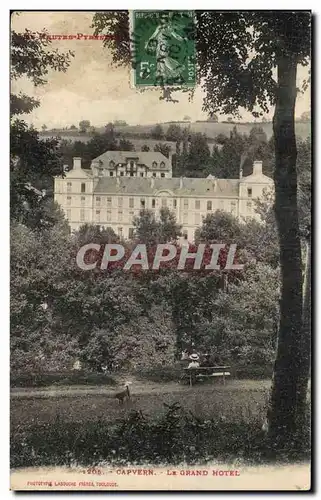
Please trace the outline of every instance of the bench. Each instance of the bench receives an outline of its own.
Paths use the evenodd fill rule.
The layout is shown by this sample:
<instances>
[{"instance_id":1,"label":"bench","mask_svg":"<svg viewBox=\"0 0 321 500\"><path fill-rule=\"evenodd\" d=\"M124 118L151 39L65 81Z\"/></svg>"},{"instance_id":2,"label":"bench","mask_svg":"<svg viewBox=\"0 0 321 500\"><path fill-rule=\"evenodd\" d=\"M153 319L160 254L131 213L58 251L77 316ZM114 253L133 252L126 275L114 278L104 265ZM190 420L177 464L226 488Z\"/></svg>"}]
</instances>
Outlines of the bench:
<instances>
[{"instance_id":1,"label":"bench","mask_svg":"<svg viewBox=\"0 0 321 500\"><path fill-rule=\"evenodd\" d=\"M184 368L184 375L187 375L189 378L189 385L192 386L198 378L200 380L204 378L209 378L222 377L224 386L225 384L225 377L229 376L231 375L230 371L231 366L216 366L212 367L202 367Z\"/></svg>"}]
</instances>

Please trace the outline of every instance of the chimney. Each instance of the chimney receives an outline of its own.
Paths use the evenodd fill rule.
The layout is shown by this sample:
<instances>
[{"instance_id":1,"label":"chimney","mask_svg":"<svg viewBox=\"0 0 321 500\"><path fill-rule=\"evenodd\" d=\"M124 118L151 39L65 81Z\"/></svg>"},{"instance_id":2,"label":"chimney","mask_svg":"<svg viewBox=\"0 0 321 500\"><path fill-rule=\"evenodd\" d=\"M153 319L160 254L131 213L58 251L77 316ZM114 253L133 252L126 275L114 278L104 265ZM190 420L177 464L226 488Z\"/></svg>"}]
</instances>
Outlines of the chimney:
<instances>
[{"instance_id":1,"label":"chimney","mask_svg":"<svg viewBox=\"0 0 321 500\"><path fill-rule=\"evenodd\" d=\"M73 169L76 170L80 170L81 168L81 159L82 161L81 157L73 157Z\"/></svg>"},{"instance_id":2,"label":"chimney","mask_svg":"<svg viewBox=\"0 0 321 500\"><path fill-rule=\"evenodd\" d=\"M239 176L240 180L243 178L243 168L240 168Z\"/></svg>"},{"instance_id":3,"label":"chimney","mask_svg":"<svg viewBox=\"0 0 321 500\"><path fill-rule=\"evenodd\" d=\"M262 175L262 161L254 161L253 168L253 175Z\"/></svg>"},{"instance_id":4,"label":"chimney","mask_svg":"<svg viewBox=\"0 0 321 500\"><path fill-rule=\"evenodd\" d=\"M180 189L184 188L183 187L183 177L180 177Z\"/></svg>"}]
</instances>

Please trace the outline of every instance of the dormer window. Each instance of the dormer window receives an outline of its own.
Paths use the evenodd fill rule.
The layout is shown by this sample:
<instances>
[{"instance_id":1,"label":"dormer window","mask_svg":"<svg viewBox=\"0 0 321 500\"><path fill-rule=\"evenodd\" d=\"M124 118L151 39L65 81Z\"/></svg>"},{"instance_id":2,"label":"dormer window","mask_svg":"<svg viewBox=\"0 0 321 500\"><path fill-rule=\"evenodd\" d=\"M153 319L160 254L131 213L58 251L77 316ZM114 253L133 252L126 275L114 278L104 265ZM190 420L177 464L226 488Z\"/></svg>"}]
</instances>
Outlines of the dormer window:
<instances>
[{"instance_id":1,"label":"dormer window","mask_svg":"<svg viewBox=\"0 0 321 500\"><path fill-rule=\"evenodd\" d=\"M247 188L247 193L248 197L252 197L252 188Z\"/></svg>"},{"instance_id":2,"label":"dormer window","mask_svg":"<svg viewBox=\"0 0 321 500\"><path fill-rule=\"evenodd\" d=\"M114 168L115 164L112 160L111 160L109 164L110 167L113 168Z\"/></svg>"},{"instance_id":3,"label":"dormer window","mask_svg":"<svg viewBox=\"0 0 321 500\"><path fill-rule=\"evenodd\" d=\"M160 168L165 168L165 163L163 162L160 163Z\"/></svg>"},{"instance_id":4,"label":"dormer window","mask_svg":"<svg viewBox=\"0 0 321 500\"><path fill-rule=\"evenodd\" d=\"M153 169L154 168L157 168L157 162L154 161L152 164Z\"/></svg>"}]
</instances>

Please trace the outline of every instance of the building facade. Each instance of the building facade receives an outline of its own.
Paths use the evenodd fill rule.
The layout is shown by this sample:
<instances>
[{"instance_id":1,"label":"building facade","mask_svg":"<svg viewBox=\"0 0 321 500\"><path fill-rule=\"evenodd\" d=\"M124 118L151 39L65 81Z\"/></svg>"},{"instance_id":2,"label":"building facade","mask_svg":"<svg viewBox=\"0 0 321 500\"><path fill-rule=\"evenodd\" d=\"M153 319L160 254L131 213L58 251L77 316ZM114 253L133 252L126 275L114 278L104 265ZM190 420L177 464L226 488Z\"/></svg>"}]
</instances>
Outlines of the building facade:
<instances>
[{"instance_id":1,"label":"building facade","mask_svg":"<svg viewBox=\"0 0 321 500\"><path fill-rule=\"evenodd\" d=\"M172 178L172 161L160 153L154 152L138 152L108 151L92 161L90 169L82 169L81 158L73 158L73 169L63 177L55 177L55 201L63 208L72 230L76 230L85 223L95 224L111 228L120 236L128 240L134 236L133 217L139 215L140 210L148 209L154 212L156 217L162 207L167 207L174 212L178 223L182 225L183 239L193 242L196 229L197 229L206 215L217 210L223 210L231 213L241 219L257 216L254 210L255 198L261 198L265 190L273 190L273 180L262 173L262 162L255 160L252 175L243 177L241 172L239 179L219 179L212 176L205 178Z\"/></svg>"}]
</instances>

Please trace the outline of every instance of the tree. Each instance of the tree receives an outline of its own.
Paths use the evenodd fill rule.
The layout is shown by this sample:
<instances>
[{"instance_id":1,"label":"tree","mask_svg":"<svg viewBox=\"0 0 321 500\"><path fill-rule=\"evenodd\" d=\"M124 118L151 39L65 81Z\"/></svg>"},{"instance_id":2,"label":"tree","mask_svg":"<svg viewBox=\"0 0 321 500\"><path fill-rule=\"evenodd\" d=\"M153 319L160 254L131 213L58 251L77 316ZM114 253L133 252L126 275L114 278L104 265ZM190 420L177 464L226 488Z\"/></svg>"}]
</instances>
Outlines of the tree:
<instances>
[{"instance_id":1,"label":"tree","mask_svg":"<svg viewBox=\"0 0 321 500\"><path fill-rule=\"evenodd\" d=\"M134 151L135 149L134 144L124 138L124 137L119 140L119 150L122 151Z\"/></svg>"},{"instance_id":2,"label":"tree","mask_svg":"<svg viewBox=\"0 0 321 500\"><path fill-rule=\"evenodd\" d=\"M181 228L182 230L182 226L177 224L176 219L174 213L170 211L168 207L162 207L160 210L158 237L158 242L161 243L177 242L178 237L182 235Z\"/></svg>"},{"instance_id":3,"label":"tree","mask_svg":"<svg viewBox=\"0 0 321 500\"><path fill-rule=\"evenodd\" d=\"M88 120L81 120L79 123L79 131L82 133L86 133L90 126L90 121Z\"/></svg>"},{"instance_id":4,"label":"tree","mask_svg":"<svg viewBox=\"0 0 321 500\"><path fill-rule=\"evenodd\" d=\"M217 242L226 244L237 243L239 240L241 232L241 224L235 216L225 211L216 210L215 212L207 215L203 220L202 225L197 232L197 240L202 242L213 243Z\"/></svg>"},{"instance_id":5,"label":"tree","mask_svg":"<svg viewBox=\"0 0 321 500\"><path fill-rule=\"evenodd\" d=\"M182 131L179 125L175 124L170 124L166 132L166 140L171 141L175 141L173 142L180 141L182 138Z\"/></svg>"},{"instance_id":6,"label":"tree","mask_svg":"<svg viewBox=\"0 0 321 500\"><path fill-rule=\"evenodd\" d=\"M47 125L45 124L43 124L42 127L41 126L43 132L45 132L47 129Z\"/></svg>"},{"instance_id":7,"label":"tree","mask_svg":"<svg viewBox=\"0 0 321 500\"><path fill-rule=\"evenodd\" d=\"M152 138L157 140L162 139L164 139L164 132L162 126L159 124L152 128L150 133Z\"/></svg>"},{"instance_id":8,"label":"tree","mask_svg":"<svg viewBox=\"0 0 321 500\"><path fill-rule=\"evenodd\" d=\"M149 145L148 147L145 143L145 146L144 144L141 148L142 153L143 151L146 152L150 151Z\"/></svg>"},{"instance_id":9,"label":"tree","mask_svg":"<svg viewBox=\"0 0 321 500\"><path fill-rule=\"evenodd\" d=\"M298 64L307 65L311 47L311 12L296 12L229 12L197 11L196 18L197 60L199 80L205 92L204 111L237 115L241 106L256 116L269 112L269 105L275 105L273 125L275 152L275 210L279 237L282 290L279 331L269 418L269 435L273 443L280 449L287 447L289 443L297 440L301 434L302 421L305 413L308 379L310 363L309 342L302 327L302 289L301 250L297 203L296 144L294 119L297 90L296 80ZM106 29L115 36L104 42L111 49L113 61L128 65L130 60L128 11L96 14L93 21L96 35ZM275 69L277 74L277 81L273 77Z\"/></svg>"},{"instance_id":10,"label":"tree","mask_svg":"<svg viewBox=\"0 0 321 500\"><path fill-rule=\"evenodd\" d=\"M227 120L228 123L233 123L233 118L232 117L228 117Z\"/></svg>"},{"instance_id":11,"label":"tree","mask_svg":"<svg viewBox=\"0 0 321 500\"><path fill-rule=\"evenodd\" d=\"M187 115L186 114L183 118L183 121L191 121L191 117Z\"/></svg>"},{"instance_id":12,"label":"tree","mask_svg":"<svg viewBox=\"0 0 321 500\"><path fill-rule=\"evenodd\" d=\"M27 123L16 117L22 114L27 114L40 105L39 101L24 94L20 93L16 95L11 93L10 100L11 121L10 126L10 214L12 219L27 223L27 220L34 220L38 217L36 213L32 216L32 211L39 212L39 208L42 202L42 198L38 193L40 189L52 187L52 179L54 175L59 175L63 173L62 163L58 148L58 141L54 139L40 140L38 133L32 126L28 127ZM27 30L23 33L11 32L11 78L15 80L22 78L27 78L36 86L46 84L46 78L50 69L66 72L73 54L70 52L63 54L55 50L50 50L51 41L47 37L48 33L44 31L35 33ZM28 205L28 215L24 208Z\"/></svg>"},{"instance_id":13,"label":"tree","mask_svg":"<svg viewBox=\"0 0 321 500\"><path fill-rule=\"evenodd\" d=\"M70 130L77 130L77 127L75 125L71 125L70 128Z\"/></svg>"},{"instance_id":14,"label":"tree","mask_svg":"<svg viewBox=\"0 0 321 500\"><path fill-rule=\"evenodd\" d=\"M217 123L218 121L218 116L214 113L210 113L209 118L208 116L208 121L211 122Z\"/></svg>"},{"instance_id":15,"label":"tree","mask_svg":"<svg viewBox=\"0 0 321 500\"><path fill-rule=\"evenodd\" d=\"M159 152L161 153L168 158L169 158L170 150L171 152L171 147L165 143L158 143L154 146L154 150L155 152Z\"/></svg>"},{"instance_id":16,"label":"tree","mask_svg":"<svg viewBox=\"0 0 321 500\"><path fill-rule=\"evenodd\" d=\"M135 229L135 235L138 240L152 246L156 245L158 243L176 242L177 238L181 235L181 226L177 224L175 216L167 207L161 207L159 220L156 220L154 213L150 210L141 210L138 217L134 217L133 221L133 225Z\"/></svg>"},{"instance_id":17,"label":"tree","mask_svg":"<svg viewBox=\"0 0 321 500\"><path fill-rule=\"evenodd\" d=\"M184 175L192 177L203 177L206 171L210 161L210 150L208 145L206 136L201 133L195 133L190 135L190 140L189 149L187 158L186 167L187 172Z\"/></svg>"}]
</instances>

